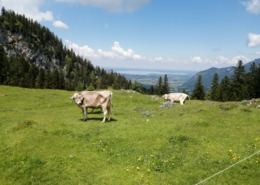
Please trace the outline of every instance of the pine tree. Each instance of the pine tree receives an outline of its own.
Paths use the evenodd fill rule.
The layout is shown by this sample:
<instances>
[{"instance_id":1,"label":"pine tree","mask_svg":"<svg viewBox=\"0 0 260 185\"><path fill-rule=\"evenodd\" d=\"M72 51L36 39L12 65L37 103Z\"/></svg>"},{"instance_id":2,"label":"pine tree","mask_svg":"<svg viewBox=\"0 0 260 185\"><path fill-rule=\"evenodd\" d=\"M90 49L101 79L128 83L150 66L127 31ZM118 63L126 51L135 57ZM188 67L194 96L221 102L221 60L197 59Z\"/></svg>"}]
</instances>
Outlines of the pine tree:
<instances>
[{"instance_id":1,"label":"pine tree","mask_svg":"<svg viewBox=\"0 0 260 185\"><path fill-rule=\"evenodd\" d=\"M34 70L35 70L32 65L31 65L28 71L25 75L25 85L24 87L30 88L34 88L35 86L35 81L36 79L34 74Z\"/></svg>"},{"instance_id":2,"label":"pine tree","mask_svg":"<svg viewBox=\"0 0 260 185\"><path fill-rule=\"evenodd\" d=\"M245 82L246 80L245 85L247 86L248 92L248 98L258 98L256 97L257 91L257 67L255 63L256 62L253 62L250 67L250 71L245 75Z\"/></svg>"},{"instance_id":3,"label":"pine tree","mask_svg":"<svg viewBox=\"0 0 260 185\"><path fill-rule=\"evenodd\" d=\"M45 74L45 88L50 89L53 87L53 83L52 85L53 79L52 80L53 77L50 70L48 68Z\"/></svg>"},{"instance_id":4,"label":"pine tree","mask_svg":"<svg viewBox=\"0 0 260 185\"><path fill-rule=\"evenodd\" d=\"M195 84L191 98L194 99L200 100L204 100L205 98L205 92L204 87L202 83L202 77L203 76L199 75L196 83Z\"/></svg>"},{"instance_id":5,"label":"pine tree","mask_svg":"<svg viewBox=\"0 0 260 185\"><path fill-rule=\"evenodd\" d=\"M142 86L139 84L141 83L139 83L135 80L133 84L132 85L131 89L132 89L138 92L142 92Z\"/></svg>"},{"instance_id":6,"label":"pine tree","mask_svg":"<svg viewBox=\"0 0 260 185\"><path fill-rule=\"evenodd\" d=\"M230 80L226 75L222 80L219 87L219 100L224 102L225 101L230 101L231 97L230 98L231 84Z\"/></svg>"},{"instance_id":7,"label":"pine tree","mask_svg":"<svg viewBox=\"0 0 260 185\"><path fill-rule=\"evenodd\" d=\"M6 54L2 45L0 45L0 84L5 84L3 83L7 80L8 68L8 61L6 55Z\"/></svg>"},{"instance_id":8,"label":"pine tree","mask_svg":"<svg viewBox=\"0 0 260 185\"><path fill-rule=\"evenodd\" d=\"M260 96L260 63L256 71L256 90L255 88L256 93L256 97L259 98Z\"/></svg>"},{"instance_id":9,"label":"pine tree","mask_svg":"<svg viewBox=\"0 0 260 185\"><path fill-rule=\"evenodd\" d=\"M10 65L9 74L10 74L12 75L8 75L7 80L7 84L10 85L14 86L18 86L20 77L19 76L19 68L20 62L15 58L11 57L9 60Z\"/></svg>"},{"instance_id":10,"label":"pine tree","mask_svg":"<svg viewBox=\"0 0 260 185\"><path fill-rule=\"evenodd\" d=\"M45 70L42 68L40 68L38 75L36 79L36 88L44 89L43 88L45 87Z\"/></svg>"},{"instance_id":11,"label":"pine tree","mask_svg":"<svg viewBox=\"0 0 260 185\"><path fill-rule=\"evenodd\" d=\"M92 86L96 89L97 88L98 74L93 70L90 75L90 84L88 84Z\"/></svg>"},{"instance_id":12,"label":"pine tree","mask_svg":"<svg viewBox=\"0 0 260 185\"><path fill-rule=\"evenodd\" d=\"M168 78L167 74L165 74L163 79L162 92L162 96L164 94L168 94L170 92L169 81L168 83Z\"/></svg>"},{"instance_id":13,"label":"pine tree","mask_svg":"<svg viewBox=\"0 0 260 185\"><path fill-rule=\"evenodd\" d=\"M18 64L18 76L19 82L18 86L23 87L28 87L29 81L28 72L30 68L30 64L26 61L24 60L26 59L21 58Z\"/></svg>"},{"instance_id":14,"label":"pine tree","mask_svg":"<svg viewBox=\"0 0 260 185\"><path fill-rule=\"evenodd\" d=\"M162 89L163 85L163 81L161 76L160 76L156 85L156 94L159 95L163 95L163 87Z\"/></svg>"},{"instance_id":15,"label":"pine tree","mask_svg":"<svg viewBox=\"0 0 260 185\"><path fill-rule=\"evenodd\" d=\"M60 86L59 73L57 69L58 68L54 68L54 69L51 74L52 78L50 79L52 79L52 83L51 88L54 89L60 89Z\"/></svg>"},{"instance_id":16,"label":"pine tree","mask_svg":"<svg viewBox=\"0 0 260 185\"><path fill-rule=\"evenodd\" d=\"M65 89L65 83L64 74L62 70L60 70L59 75L59 89ZM85 88L84 87L84 89L85 89Z\"/></svg>"},{"instance_id":17,"label":"pine tree","mask_svg":"<svg viewBox=\"0 0 260 185\"><path fill-rule=\"evenodd\" d=\"M220 100L219 99L219 85L218 78L219 78L217 73L215 73L213 79L211 86L210 93L210 99L216 101Z\"/></svg>"},{"instance_id":18,"label":"pine tree","mask_svg":"<svg viewBox=\"0 0 260 185\"><path fill-rule=\"evenodd\" d=\"M248 93L245 84L245 69L241 60L239 60L236 69L234 71L234 75L232 77L232 83L231 96L231 100L235 101L239 101L245 99L248 95Z\"/></svg>"}]
</instances>

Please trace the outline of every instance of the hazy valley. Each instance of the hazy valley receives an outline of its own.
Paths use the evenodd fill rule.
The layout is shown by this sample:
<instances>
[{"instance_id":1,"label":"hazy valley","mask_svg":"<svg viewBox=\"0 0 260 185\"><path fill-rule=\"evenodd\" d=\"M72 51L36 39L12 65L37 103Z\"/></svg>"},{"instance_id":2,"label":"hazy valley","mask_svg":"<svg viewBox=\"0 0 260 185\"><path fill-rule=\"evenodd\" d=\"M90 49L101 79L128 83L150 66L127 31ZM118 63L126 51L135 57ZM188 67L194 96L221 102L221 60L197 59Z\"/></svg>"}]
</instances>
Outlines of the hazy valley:
<instances>
[{"instance_id":1,"label":"hazy valley","mask_svg":"<svg viewBox=\"0 0 260 185\"><path fill-rule=\"evenodd\" d=\"M158 81L159 77L162 76L162 77L166 74L167 74L171 91L182 91L181 85L183 84L190 79L196 74L196 71L187 71L169 70L149 69L136 69L118 68L114 68L114 70L121 74L123 74L125 77L133 82L136 81L140 83L145 87L150 88L150 86L155 85Z\"/></svg>"}]
</instances>

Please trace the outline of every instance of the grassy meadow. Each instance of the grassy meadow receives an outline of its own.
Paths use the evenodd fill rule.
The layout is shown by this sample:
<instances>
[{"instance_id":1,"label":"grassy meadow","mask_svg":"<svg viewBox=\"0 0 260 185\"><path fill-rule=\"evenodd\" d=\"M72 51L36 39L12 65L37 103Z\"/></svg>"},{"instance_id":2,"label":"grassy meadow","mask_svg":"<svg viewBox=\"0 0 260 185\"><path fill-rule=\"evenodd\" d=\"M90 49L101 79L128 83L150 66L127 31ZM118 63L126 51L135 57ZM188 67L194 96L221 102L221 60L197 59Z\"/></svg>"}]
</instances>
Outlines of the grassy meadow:
<instances>
[{"instance_id":1,"label":"grassy meadow","mask_svg":"<svg viewBox=\"0 0 260 185\"><path fill-rule=\"evenodd\" d=\"M149 96L122 90L113 90L113 108L110 122L101 123L103 114L98 109L89 114L89 120L85 122L81 121L82 115L81 111L69 98L74 92L54 90L27 89L0 85L0 185L51 185L70 184L81 185L85 184L94 185L128 185L137 184L162 185L167 184L171 185L178 184L183 185L196 184L222 170L259 151L260 147L260 109L254 105L250 107L241 102L228 102L224 103L218 102L189 100L182 106L176 102L172 108L159 108L163 98L153 99ZM238 184L255 185L260 183L260 152L244 161L209 179L201 184Z\"/></svg>"}]
</instances>

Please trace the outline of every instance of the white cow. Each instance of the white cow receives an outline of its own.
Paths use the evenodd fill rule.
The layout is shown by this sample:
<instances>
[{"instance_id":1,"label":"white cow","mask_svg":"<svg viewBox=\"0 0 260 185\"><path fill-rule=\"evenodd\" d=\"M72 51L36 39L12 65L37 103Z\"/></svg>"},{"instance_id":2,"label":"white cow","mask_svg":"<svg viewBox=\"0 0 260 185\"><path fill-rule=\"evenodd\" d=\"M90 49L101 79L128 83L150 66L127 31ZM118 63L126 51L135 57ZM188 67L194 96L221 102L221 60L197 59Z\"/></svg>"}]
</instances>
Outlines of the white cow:
<instances>
[{"instance_id":1,"label":"white cow","mask_svg":"<svg viewBox=\"0 0 260 185\"><path fill-rule=\"evenodd\" d=\"M90 108L102 108L103 114L104 114L102 123L103 122L104 123L107 116L108 121L110 121L110 117L112 106L112 92L110 91L81 91L83 92L76 93L69 99L71 99L77 104L80 109L81 107L84 116L83 119L85 122L87 119L87 109Z\"/></svg>"},{"instance_id":2,"label":"white cow","mask_svg":"<svg viewBox=\"0 0 260 185\"><path fill-rule=\"evenodd\" d=\"M172 102L170 103L176 102L180 102L180 103L182 106L185 101L187 97L188 98L190 99L188 95L184 93L169 93L171 94L166 94L162 96L165 100Z\"/></svg>"}]
</instances>

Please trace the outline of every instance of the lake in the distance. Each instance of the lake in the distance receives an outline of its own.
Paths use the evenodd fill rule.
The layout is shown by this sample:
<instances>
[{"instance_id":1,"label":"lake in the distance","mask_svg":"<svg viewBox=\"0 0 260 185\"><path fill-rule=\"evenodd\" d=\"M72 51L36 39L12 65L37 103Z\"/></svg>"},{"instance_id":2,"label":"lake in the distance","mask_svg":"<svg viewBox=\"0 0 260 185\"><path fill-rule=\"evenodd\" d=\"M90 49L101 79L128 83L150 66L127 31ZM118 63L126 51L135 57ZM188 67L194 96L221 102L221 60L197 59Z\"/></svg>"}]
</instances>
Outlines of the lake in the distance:
<instances>
[{"instance_id":1,"label":"lake in the distance","mask_svg":"<svg viewBox=\"0 0 260 185\"><path fill-rule=\"evenodd\" d=\"M160 76L163 77L166 73L167 75L169 84L171 91L177 91L182 90L177 87L179 87L185 82L191 78L191 77L197 73L197 71L191 71L177 70L157 69L145 69L125 68L113 68L112 70L123 75L128 79L132 81L136 81L148 87L152 85L156 85Z\"/></svg>"},{"instance_id":2,"label":"lake in the distance","mask_svg":"<svg viewBox=\"0 0 260 185\"><path fill-rule=\"evenodd\" d=\"M192 71L176 70L158 69L144 69L126 68L113 68L113 70L117 72L122 74L137 75L159 75L161 76L165 74L170 75L182 75L187 76L185 75L191 76L195 74L196 72L197 71Z\"/></svg>"}]
</instances>

